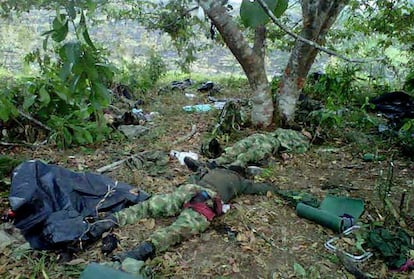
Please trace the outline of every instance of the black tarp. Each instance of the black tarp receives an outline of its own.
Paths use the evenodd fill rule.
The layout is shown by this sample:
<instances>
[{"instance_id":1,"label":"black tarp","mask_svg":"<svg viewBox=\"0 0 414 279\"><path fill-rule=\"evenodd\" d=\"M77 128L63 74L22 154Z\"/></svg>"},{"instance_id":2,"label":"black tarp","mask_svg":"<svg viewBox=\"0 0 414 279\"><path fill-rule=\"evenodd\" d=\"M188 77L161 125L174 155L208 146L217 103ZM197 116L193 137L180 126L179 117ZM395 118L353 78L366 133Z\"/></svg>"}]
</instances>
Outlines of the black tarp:
<instances>
[{"instance_id":1,"label":"black tarp","mask_svg":"<svg viewBox=\"0 0 414 279\"><path fill-rule=\"evenodd\" d=\"M374 110L383 113L391 121L397 124L406 118L414 118L414 98L408 94L400 91L391 92L385 93L370 100L370 103L374 105Z\"/></svg>"},{"instance_id":2,"label":"black tarp","mask_svg":"<svg viewBox=\"0 0 414 279\"><path fill-rule=\"evenodd\" d=\"M38 160L31 160L21 164L13 170L11 188L9 196L10 205L15 214L15 226L20 229L25 237L34 249L57 249L77 240L88 241L89 237L86 233L89 225L84 218L92 219L98 218L98 212L115 212L149 198L148 194L124 183L115 181L106 176L87 172L83 173L77 173L56 165L46 164Z\"/></svg>"}]
</instances>

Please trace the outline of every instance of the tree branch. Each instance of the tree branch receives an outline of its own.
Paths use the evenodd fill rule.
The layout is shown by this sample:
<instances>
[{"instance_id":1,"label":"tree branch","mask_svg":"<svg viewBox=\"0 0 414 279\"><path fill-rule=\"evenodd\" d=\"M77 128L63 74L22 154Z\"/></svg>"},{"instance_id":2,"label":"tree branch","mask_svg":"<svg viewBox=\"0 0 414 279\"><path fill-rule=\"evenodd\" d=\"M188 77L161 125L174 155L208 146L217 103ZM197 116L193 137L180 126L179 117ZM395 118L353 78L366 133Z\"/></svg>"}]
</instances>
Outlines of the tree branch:
<instances>
[{"instance_id":1,"label":"tree branch","mask_svg":"<svg viewBox=\"0 0 414 279\"><path fill-rule=\"evenodd\" d=\"M128 157L114 162L110 164L97 169L96 172L99 173L108 172L106 171L112 170L116 168L125 162L131 159L138 158L139 158L147 152L148 151L144 151L137 154L132 155Z\"/></svg>"},{"instance_id":2,"label":"tree branch","mask_svg":"<svg viewBox=\"0 0 414 279\"><path fill-rule=\"evenodd\" d=\"M257 77L257 73L265 73L264 61L263 57L258 56L254 49L249 44L236 22L227 12L226 8L222 6L220 1L214 0L200 0L199 4L204 10L212 22L213 22L227 46L233 54L242 67L249 81L251 87L255 89L261 81L261 77Z\"/></svg>"},{"instance_id":3,"label":"tree branch","mask_svg":"<svg viewBox=\"0 0 414 279\"><path fill-rule=\"evenodd\" d=\"M326 48L316 43L315 42L302 37L296 34L292 31L286 26L278 20L271 10L269 8L267 4L262 0L256 0L261 6L272 21L272 22L284 31L289 35L298 40L302 41L315 48L330 55L335 56L349 62L356 63L364 63L376 61L380 61L385 59L384 57L380 58L366 59L355 59L349 58L332 50Z\"/></svg>"},{"instance_id":4,"label":"tree branch","mask_svg":"<svg viewBox=\"0 0 414 279\"><path fill-rule=\"evenodd\" d=\"M39 126L50 132L54 130L53 129L44 124L37 120L32 117L21 110L18 110L19 114L29 120L33 122Z\"/></svg>"}]
</instances>

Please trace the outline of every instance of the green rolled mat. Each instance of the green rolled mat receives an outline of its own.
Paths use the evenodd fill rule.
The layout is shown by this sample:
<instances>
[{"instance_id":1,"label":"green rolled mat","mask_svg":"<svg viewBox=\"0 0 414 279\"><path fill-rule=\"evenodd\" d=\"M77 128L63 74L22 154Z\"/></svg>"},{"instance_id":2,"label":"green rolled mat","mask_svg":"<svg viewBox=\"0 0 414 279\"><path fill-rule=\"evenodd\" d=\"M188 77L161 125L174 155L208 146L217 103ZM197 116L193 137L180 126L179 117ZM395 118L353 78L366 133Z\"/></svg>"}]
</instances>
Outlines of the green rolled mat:
<instances>
[{"instance_id":1,"label":"green rolled mat","mask_svg":"<svg viewBox=\"0 0 414 279\"><path fill-rule=\"evenodd\" d=\"M322 202L318 209L303 203L297 203L296 212L298 216L315 222L336 232L341 232L350 227L357 222L364 210L364 205L363 200L344 197L327 196ZM343 218L340 216L348 216L353 218Z\"/></svg>"},{"instance_id":2,"label":"green rolled mat","mask_svg":"<svg viewBox=\"0 0 414 279\"><path fill-rule=\"evenodd\" d=\"M298 203L297 207L296 208L296 212L299 217L308 219L309 220L313 221L323 226L331 229L337 232L338 232L342 231L343 225L343 219L340 217L330 213L326 211L320 210L319 208L315 208L307 205L303 203Z\"/></svg>"},{"instance_id":3,"label":"green rolled mat","mask_svg":"<svg viewBox=\"0 0 414 279\"><path fill-rule=\"evenodd\" d=\"M81 274L79 279L98 279L96 278L103 279L142 279L145 277L141 276L138 276L134 275L118 270L102 265L95 263L90 263Z\"/></svg>"}]
</instances>

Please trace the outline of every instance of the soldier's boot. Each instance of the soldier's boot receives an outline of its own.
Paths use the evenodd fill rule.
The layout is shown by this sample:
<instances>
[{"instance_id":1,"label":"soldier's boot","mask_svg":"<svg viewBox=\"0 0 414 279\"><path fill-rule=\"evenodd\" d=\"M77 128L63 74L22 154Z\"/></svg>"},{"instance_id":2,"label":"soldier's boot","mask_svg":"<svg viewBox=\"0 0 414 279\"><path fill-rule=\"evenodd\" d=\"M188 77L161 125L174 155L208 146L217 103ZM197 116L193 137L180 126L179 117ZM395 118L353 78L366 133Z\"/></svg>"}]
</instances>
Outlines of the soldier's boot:
<instances>
[{"instance_id":1,"label":"soldier's boot","mask_svg":"<svg viewBox=\"0 0 414 279\"><path fill-rule=\"evenodd\" d=\"M233 171L238 173L244 177L246 177L246 168L242 166L241 165L236 163L231 163L233 164L228 165L226 168Z\"/></svg>"},{"instance_id":2,"label":"soldier's boot","mask_svg":"<svg viewBox=\"0 0 414 279\"><path fill-rule=\"evenodd\" d=\"M117 220L115 216L114 215L110 215L102 219L97 221L92 224L91 225L88 232L89 236L92 240L96 240L102 236L104 232L108 231L112 228L117 226Z\"/></svg>"},{"instance_id":3,"label":"soldier's boot","mask_svg":"<svg viewBox=\"0 0 414 279\"><path fill-rule=\"evenodd\" d=\"M121 253L114 256L112 258L113 261L117 261L121 262L125 260L127 258L132 258L140 261L144 261L155 256L155 248L152 243L146 241L144 242L143 242L135 248L134 249L127 252Z\"/></svg>"},{"instance_id":4,"label":"soldier's boot","mask_svg":"<svg viewBox=\"0 0 414 279\"><path fill-rule=\"evenodd\" d=\"M184 160L184 162L188 168L194 172L196 172L200 170L201 169L214 169L218 167L218 166L215 161L209 162L201 162L193 159L189 157L185 157Z\"/></svg>"},{"instance_id":5,"label":"soldier's boot","mask_svg":"<svg viewBox=\"0 0 414 279\"><path fill-rule=\"evenodd\" d=\"M194 172L196 172L198 171L200 167L204 167L204 165L198 161L193 159L189 157L185 157L184 160L184 162L189 169Z\"/></svg>"}]
</instances>

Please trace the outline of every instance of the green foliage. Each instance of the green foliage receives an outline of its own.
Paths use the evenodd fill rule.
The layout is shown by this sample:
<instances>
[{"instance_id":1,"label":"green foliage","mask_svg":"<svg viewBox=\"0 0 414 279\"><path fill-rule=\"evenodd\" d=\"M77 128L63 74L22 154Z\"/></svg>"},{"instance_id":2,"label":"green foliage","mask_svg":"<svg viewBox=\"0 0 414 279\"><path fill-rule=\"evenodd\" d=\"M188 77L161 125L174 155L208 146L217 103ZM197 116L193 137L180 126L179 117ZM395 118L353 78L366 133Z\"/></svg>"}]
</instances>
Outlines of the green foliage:
<instances>
[{"instance_id":1,"label":"green foliage","mask_svg":"<svg viewBox=\"0 0 414 279\"><path fill-rule=\"evenodd\" d=\"M414 119L410 119L405 122L400 129L398 133L398 136L399 142L402 147L403 152L408 155L414 158Z\"/></svg>"},{"instance_id":2,"label":"green foliage","mask_svg":"<svg viewBox=\"0 0 414 279\"><path fill-rule=\"evenodd\" d=\"M414 8L414 4L411 0L391 1L382 1L352 0L344 11L340 26L335 30L334 37L336 42L335 47L342 52L346 52L350 55L356 55L360 57L377 58L383 58L382 60L361 65L367 72L376 77L386 78L395 82L394 88L398 86L406 74L406 68L410 65L409 58L412 57L414 38L412 27L414 23L414 13L411 12Z\"/></svg>"},{"instance_id":3,"label":"green foliage","mask_svg":"<svg viewBox=\"0 0 414 279\"><path fill-rule=\"evenodd\" d=\"M42 51L38 49L24 57L28 64L36 63L41 72L39 76L29 77L17 82L13 87L5 87L5 94L1 94L0 101L7 108L0 113L1 120L6 121L17 116L19 107L22 111L30 112L30 115L51 128L51 137L60 147L66 147L72 144L89 144L103 139L109 132L103 117L103 110L111 103L111 95L107 87L112 81L115 70L105 59L101 50L93 44L88 33L84 12L69 5L65 12L59 12L53 21L51 30L43 33L45 37ZM68 41L69 24L74 26L76 39ZM53 41L52 48L49 48L49 38Z\"/></svg>"},{"instance_id":4,"label":"green foliage","mask_svg":"<svg viewBox=\"0 0 414 279\"><path fill-rule=\"evenodd\" d=\"M43 278L47 279L50 278L48 272L51 268L53 266L57 263L56 262L50 259L46 252L40 252L38 256L39 257L32 257L34 256L27 254L29 253L24 254L24 256L30 264L32 267L32 273L30 274L30 278Z\"/></svg>"},{"instance_id":5,"label":"green foliage","mask_svg":"<svg viewBox=\"0 0 414 279\"><path fill-rule=\"evenodd\" d=\"M55 50L58 55L59 61L51 62L47 54L42 57L39 51L26 58L28 62L40 61L39 65L43 74L41 78L34 79L28 89L31 96L27 105L23 105L24 109L33 111L32 106L36 107L40 119L48 118L47 123L54 130L50 138L62 146L68 146L72 144L89 144L103 139L109 131L104 122L102 110L110 104L110 93L107 87L111 83L115 70L113 66L107 63L102 54L91 41L86 25L86 19L84 13L80 10L80 18L78 22L71 16L77 16L68 10L67 14L60 14L53 20L53 29L43 34L46 35L44 47L45 52L49 35L57 44ZM60 43L67 38L68 31L67 26L70 21L75 27L77 40Z\"/></svg>"},{"instance_id":6,"label":"green foliage","mask_svg":"<svg viewBox=\"0 0 414 279\"><path fill-rule=\"evenodd\" d=\"M310 266L307 270L300 264L295 262L293 265L294 272L297 277L300 278L306 278L313 279L320 278L319 268L315 266Z\"/></svg>"},{"instance_id":7,"label":"green foliage","mask_svg":"<svg viewBox=\"0 0 414 279\"><path fill-rule=\"evenodd\" d=\"M182 71L189 72L189 65L196 60L195 53L205 47L205 45L200 44L198 39L201 31L194 27L195 25L199 25L203 26L204 22L190 14L190 1L180 0L170 0L165 4L161 3L154 7L150 15L141 14L140 22L150 30L160 30L167 33L171 37L173 45L181 58L177 62Z\"/></svg>"},{"instance_id":8,"label":"green foliage","mask_svg":"<svg viewBox=\"0 0 414 279\"><path fill-rule=\"evenodd\" d=\"M357 68L351 67L337 67L333 66L327 68L326 73L318 74L314 77L310 77L307 84L304 89L304 92L311 97L325 102L324 108L311 112L309 116L312 123L329 128L340 127L344 125L344 117L349 111L345 107L352 105L359 91L355 83L357 79Z\"/></svg>"},{"instance_id":9,"label":"green foliage","mask_svg":"<svg viewBox=\"0 0 414 279\"><path fill-rule=\"evenodd\" d=\"M350 18L346 23L351 30L361 32L367 35L371 35L374 32L387 35L387 38L383 41L383 45L388 46L393 44L393 40L397 39L404 43L414 42L414 35L412 31L412 27L414 23L414 15L412 11L414 7L414 3L410 0L400 0L380 1L358 0L350 2L350 9L353 11L349 13Z\"/></svg>"},{"instance_id":10,"label":"green foliage","mask_svg":"<svg viewBox=\"0 0 414 279\"><path fill-rule=\"evenodd\" d=\"M414 92L414 68L412 68L410 73L406 76L406 79L404 85L404 90L408 91L409 92Z\"/></svg>"},{"instance_id":11,"label":"green foliage","mask_svg":"<svg viewBox=\"0 0 414 279\"><path fill-rule=\"evenodd\" d=\"M1 106L0 113L0 120L6 122L10 119L15 117L18 116L18 110L12 101L13 94L6 86L2 91L0 95L0 108Z\"/></svg>"},{"instance_id":12,"label":"green foliage","mask_svg":"<svg viewBox=\"0 0 414 279\"><path fill-rule=\"evenodd\" d=\"M325 73L321 74L314 80L308 81L307 88L304 89L308 94L317 99L322 100L327 100L328 103L331 96L331 101L345 105L350 105L354 103L360 91L357 84L359 67L353 65L349 66L343 66L329 65L326 69Z\"/></svg>"},{"instance_id":13,"label":"green foliage","mask_svg":"<svg viewBox=\"0 0 414 279\"><path fill-rule=\"evenodd\" d=\"M261 6L257 1L252 2L249 0L243 0L240 9L240 14L241 20L245 27L256 28L257 26L266 24L270 19ZM288 6L288 1L284 0L263 0L276 17L280 17L284 13Z\"/></svg>"},{"instance_id":14,"label":"green foliage","mask_svg":"<svg viewBox=\"0 0 414 279\"><path fill-rule=\"evenodd\" d=\"M327 97L326 102L325 108L313 111L309 114L309 118L311 119L311 123L315 124L318 126L329 128L335 128L343 126L343 109L342 109L336 104L334 102L332 97Z\"/></svg>"},{"instance_id":15,"label":"green foliage","mask_svg":"<svg viewBox=\"0 0 414 279\"><path fill-rule=\"evenodd\" d=\"M386 85L379 83L374 85L372 81L364 77L361 73L359 67L338 65L333 65L327 66L325 74L317 73L310 76L304 89L304 93L313 99L319 100L325 104L321 109L311 111L305 119L313 127L323 128L326 134L332 136L344 136L353 142L358 141L362 148L365 141L360 139L359 140L352 135L348 135L344 130L336 128L353 128L365 132L375 129L381 123L381 119L369 113L372 106L369 102L370 98L378 90L384 89Z\"/></svg>"},{"instance_id":16,"label":"green foliage","mask_svg":"<svg viewBox=\"0 0 414 279\"><path fill-rule=\"evenodd\" d=\"M120 73L119 83L128 85L134 92L145 93L149 90L154 88L156 84L167 72L167 68L161 56L155 52L151 52L148 58L143 65L141 65L134 63L124 63L125 65L124 69Z\"/></svg>"},{"instance_id":17,"label":"green foliage","mask_svg":"<svg viewBox=\"0 0 414 279\"><path fill-rule=\"evenodd\" d=\"M8 17L13 11L20 12L25 12L31 9L49 9L56 10L63 7L70 8L71 15L75 14L75 7L90 11L91 12L95 10L98 5L102 5L107 3L107 0L69 0L71 1L63 0L52 0L54 1L46 0L3 0L0 4L0 16Z\"/></svg>"},{"instance_id":18,"label":"green foliage","mask_svg":"<svg viewBox=\"0 0 414 279\"><path fill-rule=\"evenodd\" d=\"M23 160L10 157L11 156L1 155L0 156L0 183L4 178L5 177L9 177L13 169L21 163L23 162Z\"/></svg>"}]
</instances>

